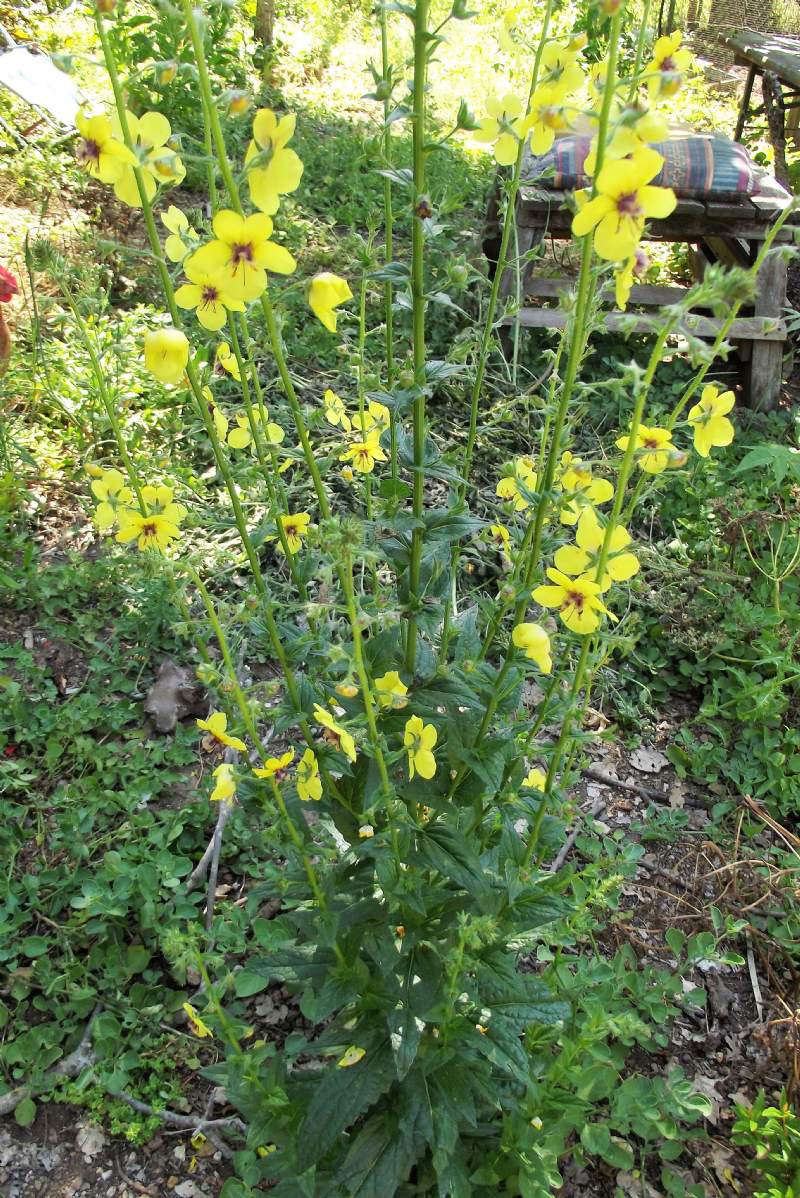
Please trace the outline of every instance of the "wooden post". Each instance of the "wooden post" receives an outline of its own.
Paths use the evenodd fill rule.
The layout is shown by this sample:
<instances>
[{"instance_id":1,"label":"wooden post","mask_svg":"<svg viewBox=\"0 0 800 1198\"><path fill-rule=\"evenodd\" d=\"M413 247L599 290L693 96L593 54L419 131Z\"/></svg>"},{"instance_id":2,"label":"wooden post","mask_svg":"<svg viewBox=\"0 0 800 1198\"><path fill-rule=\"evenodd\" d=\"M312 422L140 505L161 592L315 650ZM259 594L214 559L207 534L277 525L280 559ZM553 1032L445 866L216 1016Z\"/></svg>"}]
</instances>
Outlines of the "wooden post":
<instances>
[{"instance_id":1,"label":"wooden post","mask_svg":"<svg viewBox=\"0 0 800 1198\"><path fill-rule=\"evenodd\" d=\"M748 406L756 410L771 411L778 406L781 390L784 343L780 341L765 341L753 340L750 359L748 394L746 400ZM780 318L786 300L787 288L787 264L779 248L768 255L758 275L755 308L755 316Z\"/></svg>"}]
</instances>

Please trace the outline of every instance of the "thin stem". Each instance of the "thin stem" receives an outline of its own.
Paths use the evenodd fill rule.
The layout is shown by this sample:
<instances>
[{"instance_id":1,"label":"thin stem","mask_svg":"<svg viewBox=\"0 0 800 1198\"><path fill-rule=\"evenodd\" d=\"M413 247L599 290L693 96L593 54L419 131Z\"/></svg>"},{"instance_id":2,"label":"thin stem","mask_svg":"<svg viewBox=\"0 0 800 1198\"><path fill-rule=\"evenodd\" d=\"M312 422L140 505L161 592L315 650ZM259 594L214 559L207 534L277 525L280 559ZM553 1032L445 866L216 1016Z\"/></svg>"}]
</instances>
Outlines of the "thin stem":
<instances>
[{"instance_id":1,"label":"thin stem","mask_svg":"<svg viewBox=\"0 0 800 1198\"><path fill-rule=\"evenodd\" d=\"M385 351L387 374L387 390L391 392L395 379L393 312L393 290L391 281L387 279L384 284ZM394 252L393 237L393 200L391 179L383 176L384 206L384 260L387 265L393 261ZM388 89L390 65L387 13L383 3L378 3L378 10L381 39L381 63L382 77ZM383 153L385 170L391 169L393 159L391 126L389 122L392 99L390 93L383 100L384 121L383 138ZM396 417L393 409L390 414L391 462L391 478L396 479L398 474Z\"/></svg>"},{"instance_id":2,"label":"thin stem","mask_svg":"<svg viewBox=\"0 0 800 1198\"><path fill-rule=\"evenodd\" d=\"M419 600L423 537L421 524L424 504L425 457L426 332L424 273L424 231L422 210L419 203L425 195L426 137L426 83L429 47L427 38L428 28L429 0L416 0L414 8L414 52L412 149L413 155L411 285L412 303L412 341L415 395L412 408L414 473L413 480L412 511L419 525L413 529L409 573L409 612L406 642L406 667L413 676L416 664L417 634L416 610Z\"/></svg>"}]
</instances>

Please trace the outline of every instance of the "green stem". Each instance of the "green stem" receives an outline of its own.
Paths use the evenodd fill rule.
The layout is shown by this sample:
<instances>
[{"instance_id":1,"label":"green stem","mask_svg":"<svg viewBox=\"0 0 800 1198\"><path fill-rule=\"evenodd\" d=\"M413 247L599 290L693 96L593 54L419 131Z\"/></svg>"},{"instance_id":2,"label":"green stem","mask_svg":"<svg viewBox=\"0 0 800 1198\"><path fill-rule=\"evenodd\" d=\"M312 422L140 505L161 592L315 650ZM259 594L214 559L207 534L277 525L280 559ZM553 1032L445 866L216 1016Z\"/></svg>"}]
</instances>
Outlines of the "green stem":
<instances>
[{"instance_id":1,"label":"green stem","mask_svg":"<svg viewBox=\"0 0 800 1198\"><path fill-rule=\"evenodd\" d=\"M391 392L395 378L393 315L393 290L391 281L387 279L384 284L385 351L387 374L387 390ZM393 261L394 248L393 241L393 206L392 181L384 176L383 183L384 222L385 236L384 260L387 265ZM382 78L388 83L390 66L387 13L383 3L378 3L381 43ZM389 171L392 166L392 137L389 119L391 111L391 95L387 95L383 102L384 117L383 146L384 167ZM391 478L396 479L398 474L396 417L393 409L390 415L391 462Z\"/></svg>"},{"instance_id":2,"label":"green stem","mask_svg":"<svg viewBox=\"0 0 800 1198\"><path fill-rule=\"evenodd\" d=\"M426 332L424 266L424 235L423 216L418 213L419 202L425 194L426 137L426 83L429 47L427 35L429 0L416 0L414 10L413 130L412 139L413 163L411 285L412 303L412 341L415 395L412 408L414 473L413 478L412 512L419 525L413 529L409 570L409 611L406 640L406 668L413 675L415 669L418 630L416 619L419 596L423 541L422 518L423 513L425 472L424 467L425 444Z\"/></svg>"}]
</instances>

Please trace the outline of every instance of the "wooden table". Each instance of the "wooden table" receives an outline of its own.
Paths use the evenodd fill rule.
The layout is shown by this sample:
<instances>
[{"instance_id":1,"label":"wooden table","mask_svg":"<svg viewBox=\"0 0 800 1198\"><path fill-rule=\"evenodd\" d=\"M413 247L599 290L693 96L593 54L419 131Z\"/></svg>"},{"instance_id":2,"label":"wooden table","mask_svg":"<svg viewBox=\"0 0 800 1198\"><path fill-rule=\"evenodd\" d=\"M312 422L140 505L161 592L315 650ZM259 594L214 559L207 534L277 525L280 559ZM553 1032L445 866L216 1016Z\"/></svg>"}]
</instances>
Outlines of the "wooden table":
<instances>
[{"instance_id":1,"label":"wooden table","mask_svg":"<svg viewBox=\"0 0 800 1198\"><path fill-rule=\"evenodd\" d=\"M746 267L753 263L769 229L793 198L772 176L763 175L760 194L734 203L680 199L672 216L648 223L645 239L690 244L695 273L700 277L707 263L715 262ZM781 255L769 254L759 273L757 299L733 324L728 335L746 363L746 388L751 406L769 410L777 405L780 393L783 353L788 331L782 313L786 300L787 265ZM520 256L525 255L547 237L565 240L571 237L572 213L566 205L564 192L523 185L518 195L516 215ZM574 279L533 277L531 259L523 273L523 306L514 318L525 328L562 328L567 321L567 310L551 304L574 286ZM628 312L606 311L604 328L656 333L659 315L634 311L638 307L660 307L681 300L689 288L643 285L632 288ZM723 322L712 314L697 310L687 315L677 332L714 340ZM506 296L515 289L515 271L508 269L501 285ZM787 222L778 233L777 241L785 243L794 240L794 228Z\"/></svg>"},{"instance_id":2,"label":"wooden table","mask_svg":"<svg viewBox=\"0 0 800 1198\"><path fill-rule=\"evenodd\" d=\"M737 34L720 35L719 41L734 53L734 64L746 66L748 70L744 91L738 114L734 140L740 141L751 110L752 90L756 75L762 75L764 104L751 112L765 115L776 156L776 172L782 181L786 183L785 139L786 113L800 108L800 38L771 34L764 34L746 30Z\"/></svg>"}]
</instances>

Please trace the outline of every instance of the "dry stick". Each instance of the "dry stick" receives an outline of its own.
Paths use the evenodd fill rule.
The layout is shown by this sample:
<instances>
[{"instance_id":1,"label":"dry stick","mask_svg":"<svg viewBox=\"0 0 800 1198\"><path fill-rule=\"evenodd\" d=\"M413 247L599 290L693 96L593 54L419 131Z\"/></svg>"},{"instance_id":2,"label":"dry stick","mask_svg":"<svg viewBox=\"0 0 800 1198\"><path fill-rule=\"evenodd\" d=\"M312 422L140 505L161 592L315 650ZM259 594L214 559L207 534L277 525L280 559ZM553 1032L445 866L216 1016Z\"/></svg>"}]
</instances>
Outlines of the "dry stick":
<instances>
[{"instance_id":1,"label":"dry stick","mask_svg":"<svg viewBox=\"0 0 800 1198\"><path fill-rule=\"evenodd\" d=\"M247 1125L237 1117L207 1120L200 1115L188 1116L164 1109L157 1109L137 1099L123 1091L113 1095L138 1112L161 1120L166 1123L185 1130L190 1130L195 1134L200 1133L210 1140L222 1155L229 1159L233 1157L233 1153L229 1147L215 1135L213 1129L229 1128L239 1132L243 1135L247 1133Z\"/></svg>"},{"instance_id":2,"label":"dry stick","mask_svg":"<svg viewBox=\"0 0 800 1198\"><path fill-rule=\"evenodd\" d=\"M606 808L608 800L598 798L588 813L580 812L574 826L556 857L548 868L551 872L556 873L563 865L586 822L598 816ZM585 814L585 819L579 818Z\"/></svg>"},{"instance_id":3,"label":"dry stick","mask_svg":"<svg viewBox=\"0 0 800 1198\"><path fill-rule=\"evenodd\" d=\"M758 1019L762 1024L764 1020L764 1012L763 1001L756 969L753 950L752 938L749 932L745 932L745 936L747 948L747 965L757 1011Z\"/></svg>"},{"instance_id":4,"label":"dry stick","mask_svg":"<svg viewBox=\"0 0 800 1198\"><path fill-rule=\"evenodd\" d=\"M211 849L206 906L205 929L210 934L212 926L223 834L225 826L232 810L233 804L223 799L211 843ZM224 756L224 763L234 764L240 755L236 749L226 748Z\"/></svg>"},{"instance_id":5,"label":"dry stick","mask_svg":"<svg viewBox=\"0 0 800 1198\"><path fill-rule=\"evenodd\" d=\"M35 1090L46 1090L61 1078L74 1078L84 1069L92 1066L96 1059L91 1043L93 1026L102 1009L99 1005L93 1013L78 1045L70 1054L43 1075L41 1082L35 1086L28 1082L0 1096L0 1116L10 1113L24 1100L30 1098Z\"/></svg>"}]
</instances>

